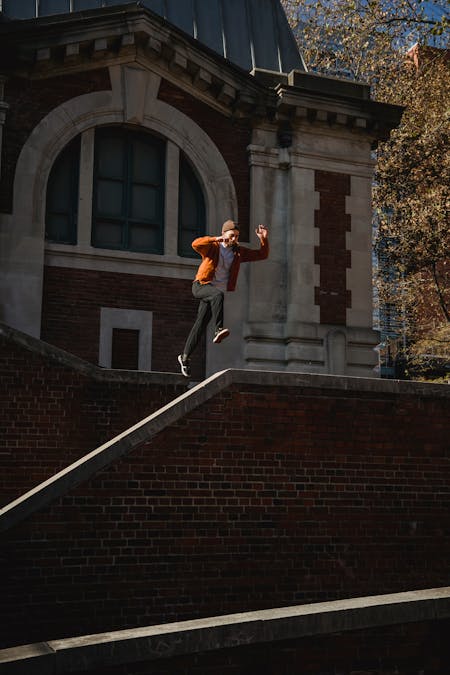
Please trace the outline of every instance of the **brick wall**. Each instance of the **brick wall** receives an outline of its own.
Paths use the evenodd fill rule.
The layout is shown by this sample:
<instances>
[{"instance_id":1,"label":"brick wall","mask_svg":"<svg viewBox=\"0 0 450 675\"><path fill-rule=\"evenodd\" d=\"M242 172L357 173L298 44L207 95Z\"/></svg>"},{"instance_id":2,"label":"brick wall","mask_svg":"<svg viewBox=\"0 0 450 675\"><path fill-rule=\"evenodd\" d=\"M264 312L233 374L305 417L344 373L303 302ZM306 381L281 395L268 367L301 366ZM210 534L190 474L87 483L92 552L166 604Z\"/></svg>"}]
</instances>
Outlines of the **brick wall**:
<instances>
[{"instance_id":1,"label":"brick wall","mask_svg":"<svg viewBox=\"0 0 450 675\"><path fill-rule=\"evenodd\" d=\"M449 413L448 397L363 390L319 387L233 384L114 464L3 535L3 607L9 618L3 637L5 645L218 614L333 599L448 585L449 533L450 516L448 463Z\"/></svg>"},{"instance_id":2,"label":"brick wall","mask_svg":"<svg viewBox=\"0 0 450 675\"><path fill-rule=\"evenodd\" d=\"M153 384L142 376L139 381L118 381L97 380L92 376L78 372L68 365L59 364L0 337L0 506L4 505L116 435L185 391L185 383Z\"/></svg>"},{"instance_id":3,"label":"brick wall","mask_svg":"<svg viewBox=\"0 0 450 675\"><path fill-rule=\"evenodd\" d=\"M153 311L152 336L152 371L179 372L177 356L182 350L189 331L195 319L198 304L191 295L191 280L185 280L54 267L46 266L44 275L41 336L43 340L68 351L94 364L99 364L100 307ZM192 357L192 376L196 379L204 378L205 344L204 339Z\"/></svg>"},{"instance_id":4,"label":"brick wall","mask_svg":"<svg viewBox=\"0 0 450 675\"><path fill-rule=\"evenodd\" d=\"M12 212L13 182L17 160L24 144L36 125L52 110L66 101L77 96L95 91L111 90L108 68L101 68L87 73L75 74L68 74L43 80L32 80L16 77L8 78L5 87L5 101L9 106L3 131L2 156L2 180L0 184L0 212Z\"/></svg>"},{"instance_id":5,"label":"brick wall","mask_svg":"<svg viewBox=\"0 0 450 675\"><path fill-rule=\"evenodd\" d=\"M320 306L320 322L325 324L346 325L346 309L351 306L351 293L346 287L346 269L351 267L351 252L346 249L346 233L351 227L351 218L346 213L345 197L350 194L350 176L326 171L315 171L315 190L320 193L320 208L315 213L315 226L319 228L320 234L320 242L315 251L315 263L320 266L320 286L315 288L315 304Z\"/></svg>"}]
</instances>

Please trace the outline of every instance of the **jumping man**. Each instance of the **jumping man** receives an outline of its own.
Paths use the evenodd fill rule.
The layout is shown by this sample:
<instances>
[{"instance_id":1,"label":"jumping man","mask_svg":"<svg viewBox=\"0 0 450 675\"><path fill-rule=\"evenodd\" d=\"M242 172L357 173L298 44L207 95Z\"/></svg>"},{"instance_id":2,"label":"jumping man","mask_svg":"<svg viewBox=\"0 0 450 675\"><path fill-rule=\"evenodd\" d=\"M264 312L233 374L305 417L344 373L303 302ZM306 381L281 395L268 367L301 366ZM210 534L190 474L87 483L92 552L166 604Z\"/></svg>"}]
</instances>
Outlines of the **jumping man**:
<instances>
[{"instance_id":1,"label":"jumping man","mask_svg":"<svg viewBox=\"0 0 450 675\"><path fill-rule=\"evenodd\" d=\"M190 377L190 368L189 359L212 317L215 329L213 342L217 344L226 338L230 332L224 325L223 318L224 314L223 310L224 292L235 290L238 275L241 262L247 262L266 259L269 253L268 230L264 225L260 225L255 231L260 241L260 249L250 249L239 245L239 228L233 220L227 220L222 227L222 234L218 236L206 236L195 239L192 243L192 248L201 255L202 259L192 286L193 296L200 301L196 320L187 338L183 352L178 358L182 374L186 377Z\"/></svg>"}]
</instances>

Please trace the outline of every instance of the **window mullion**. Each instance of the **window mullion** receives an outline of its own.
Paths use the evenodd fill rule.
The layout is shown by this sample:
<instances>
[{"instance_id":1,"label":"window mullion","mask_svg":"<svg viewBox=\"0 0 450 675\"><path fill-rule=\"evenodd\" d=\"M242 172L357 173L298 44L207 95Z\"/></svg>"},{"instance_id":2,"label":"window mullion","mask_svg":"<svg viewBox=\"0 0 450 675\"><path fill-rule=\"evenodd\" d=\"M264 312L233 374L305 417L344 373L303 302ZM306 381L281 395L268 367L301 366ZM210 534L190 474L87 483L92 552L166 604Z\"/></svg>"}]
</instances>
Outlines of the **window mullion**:
<instances>
[{"instance_id":1,"label":"window mullion","mask_svg":"<svg viewBox=\"0 0 450 675\"><path fill-rule=\"evenodd\" d=\"M166 172L165 183L166 187L165 194L165 253L168 255L178 255L178 225L179 203L179 170L180 152L178 147L172 142L168 140L166 148Z\"/></svg>"},{"instance_id":2,"label":"window mullion","mask_svg":"<svg viewBox=\"0 0 450 675\"><path fill-rule=\"evenodd\" d=\"M81 168L79 178L79 192L77 209L78 213L78 244L87 246L91 245L91 235L93 216L92 206L93 202L94 153L95 134L95 130L91 128L82 132L81 137L80 164Z\"/></svg>"}]
</instances>

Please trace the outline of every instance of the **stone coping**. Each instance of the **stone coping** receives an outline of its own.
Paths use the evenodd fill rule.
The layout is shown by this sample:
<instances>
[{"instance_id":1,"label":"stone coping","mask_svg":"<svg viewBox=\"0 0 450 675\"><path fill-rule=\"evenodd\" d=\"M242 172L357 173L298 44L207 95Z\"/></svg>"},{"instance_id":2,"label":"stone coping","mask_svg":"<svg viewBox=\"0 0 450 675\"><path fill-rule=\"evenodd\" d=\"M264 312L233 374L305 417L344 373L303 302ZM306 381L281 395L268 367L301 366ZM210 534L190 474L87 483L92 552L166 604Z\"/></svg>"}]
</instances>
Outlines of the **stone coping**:
<instances>
[{"instance_id":1,"label":"stone coping","mask_svg":"<svg viewBox=\"0 0 450 675\"><path fill-rule=\"evenodd\" d=\"M342 391L354 394L366 393L371 395L426 397L448 399L450 409L450 389L448 385L342 376L228 369L215 374L189 389L183 394L104 444L100 446L0 509L0 532L8 529L59 497L138 446L150 440L158 433L233 384L267 387L295 387L311 389ZM102 370L52 346L13 330L0 325L0 334L7 334L10 338L27 348L53 358L58 362L76 369L87 366L95 372ZM153 380L151 373L137 374L135 382L179 382L181 376L160 373L155 375L160 379ZM105 371L106 380L115 371ZM150 379L140 380L138 375L144 375ZM124 377L132 371L123 371Z\"/></svg>"},{"instance_id":2,"label":"stone coping","mask_svg":"<svg viewBox=\"0 0 450 675\"><path fill-rule=\"evenodd\" d=\"M31 675L54 675L149 660L154 661L187 654L277 641L406 623L446 619L450 617L450 587L445 587L309 604L240 613L69 638L21 646L0 650L0 673Z\"/></svg>"}]
</instances>

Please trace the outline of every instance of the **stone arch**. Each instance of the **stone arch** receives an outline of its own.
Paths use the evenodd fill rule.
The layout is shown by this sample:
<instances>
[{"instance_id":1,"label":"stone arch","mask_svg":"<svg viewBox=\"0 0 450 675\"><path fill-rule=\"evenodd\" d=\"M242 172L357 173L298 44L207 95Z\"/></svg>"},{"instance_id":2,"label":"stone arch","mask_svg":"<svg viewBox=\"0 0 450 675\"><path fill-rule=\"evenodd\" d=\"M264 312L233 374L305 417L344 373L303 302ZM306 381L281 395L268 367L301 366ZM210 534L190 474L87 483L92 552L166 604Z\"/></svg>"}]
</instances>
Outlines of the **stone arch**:
<instances>
[{"instance_id":1,"label":"stone arch","mask_svg":"<svg viewBox=\"0 0 450 675\"><path fill-rule=\"evenodd\" d=\"M113 88L111 92L105 91L82 95L66 102L50 112L35 128L22 149L17 163L14 186L13 212L15 216L28 215L34 225L32 234L37 235L36 226L43 232L45 206L45 191L49 172L59 153L76 135L93 127L110 124L128 124L155 132L173 142L190 158L198 174L205 192L208 223L218 224L227 218L238 219L236 192L228 167L217 147L208 135L191 119L175 108L156 98L160 77L143 70L117 66L110 70L121 68L121 78L115 72L112 78ZM131 101L138 91L145 99L138 115L132 108ZM137 87L130 70L144 76L144 86Z\"/></svg>"}]
</instances>

